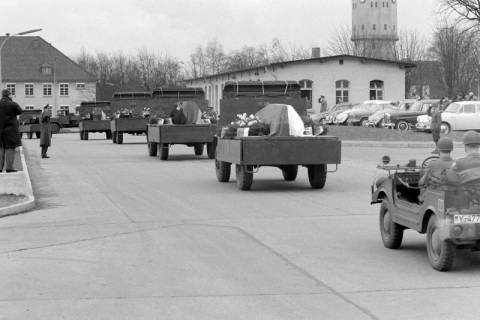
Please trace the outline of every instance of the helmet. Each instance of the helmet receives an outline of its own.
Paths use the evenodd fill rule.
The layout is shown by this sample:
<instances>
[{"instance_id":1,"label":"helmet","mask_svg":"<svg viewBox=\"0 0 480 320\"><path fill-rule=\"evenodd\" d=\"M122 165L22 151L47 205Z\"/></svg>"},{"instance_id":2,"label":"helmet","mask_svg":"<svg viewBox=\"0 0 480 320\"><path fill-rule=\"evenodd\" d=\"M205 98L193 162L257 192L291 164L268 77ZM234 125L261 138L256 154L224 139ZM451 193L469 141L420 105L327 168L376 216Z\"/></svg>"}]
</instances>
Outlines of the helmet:
<instances>
[{"instance_id":1,"label":"helmet","mask_svg":"<svg viewBox=\"0 0 480 320\"><path fill-rule=\"evenodd\" d=\"M469 132L465 133L462 139L463 144L466 145L476 144L480 144L480 134L474 131L467 131Z\"/></svg>"},{"instance_id":2,"label":"helmet","mask_svg":"<svg viewBox=\"0 0 480 320\"><path fill-rule=\"evenodd\" d=\"M453 150L453 140L447 137L442 137L437 143L437 149L442 152L449 152Z\"/></svg>"}]
</instances>

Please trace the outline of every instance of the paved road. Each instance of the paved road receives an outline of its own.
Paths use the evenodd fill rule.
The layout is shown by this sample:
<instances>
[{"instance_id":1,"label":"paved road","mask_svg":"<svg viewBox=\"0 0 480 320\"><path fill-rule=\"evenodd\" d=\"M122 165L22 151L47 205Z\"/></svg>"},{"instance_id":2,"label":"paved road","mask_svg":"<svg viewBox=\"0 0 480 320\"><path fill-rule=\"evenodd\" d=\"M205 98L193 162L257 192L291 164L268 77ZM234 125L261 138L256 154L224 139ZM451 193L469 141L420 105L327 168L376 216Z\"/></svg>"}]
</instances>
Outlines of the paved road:
<instances>
[{"instance_id":1,"label":"paved road","mask_svg":"<svg viewBox=\"0 0 480 320\"><path fill-rule=\"evenodd\" d=\"M384 153L389 153L395 161L405 162L410 158L423 158L431 150L419 149L343 148L343 164L337 173L329 174L325 190L310 190L304 168L295 182L281 182L279 169L263 168L255 177L252 192L238 192L234 181L224 184L216 182L213 163L205 157L197 159L190 148L174 146L170 162L164 162L147 156L145 137L125 136L125 145L115 145L103 139L80 141L77 134L54 135L51 159L39 159L38 139L25 142L34 187L38 200L38 209L30 213L0 220L0 319L374 319L479 319L478 298L480 294L480 254L461 253L452 272L440 273L433 270L427 260L424 237L409 230L401 250L387 250L382 246L377 226L378 206L369 206L369 185L375 174L375 165Z\"/></svg>"}]
</instances>

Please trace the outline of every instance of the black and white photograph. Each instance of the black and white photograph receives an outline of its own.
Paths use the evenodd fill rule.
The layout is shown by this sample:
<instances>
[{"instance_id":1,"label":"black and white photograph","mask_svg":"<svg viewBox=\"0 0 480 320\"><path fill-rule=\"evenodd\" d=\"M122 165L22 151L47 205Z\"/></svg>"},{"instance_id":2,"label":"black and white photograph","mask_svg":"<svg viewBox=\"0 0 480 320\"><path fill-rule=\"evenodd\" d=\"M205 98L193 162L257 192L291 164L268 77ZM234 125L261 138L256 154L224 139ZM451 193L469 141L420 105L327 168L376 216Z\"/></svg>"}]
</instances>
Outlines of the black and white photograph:
<instances>
[{"instance_id":1,"label":"black and white photograph","mask_svg":"<svg viewBox=\"0 0 480 320\"><path fill-rule=\"evenodd\" d=\"M478 320L480 288L480 0L115 0L0 0L0 320L398 320Z\"/></svg>"}]
</instances>

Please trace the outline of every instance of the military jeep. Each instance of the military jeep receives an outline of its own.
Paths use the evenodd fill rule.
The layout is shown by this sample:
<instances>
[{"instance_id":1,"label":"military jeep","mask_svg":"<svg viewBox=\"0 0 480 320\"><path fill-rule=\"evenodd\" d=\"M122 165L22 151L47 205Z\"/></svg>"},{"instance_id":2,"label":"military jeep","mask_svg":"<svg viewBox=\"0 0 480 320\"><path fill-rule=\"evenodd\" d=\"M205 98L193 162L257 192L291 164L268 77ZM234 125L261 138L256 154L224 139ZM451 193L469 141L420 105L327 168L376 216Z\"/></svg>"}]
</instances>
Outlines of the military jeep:
<instances>
[{"instance_id":1,"label":"military jeep","mask_svg":"<svg viewBox=\"0 0 480 320\"><path fill-rule=\"evenodd\" d=\"M415 160L411 160L408 165L389 165L390 160L388 156L384 156L382 164L376 167L384 172L383 176L378 177L371 186L372 196L371 204L380 203L379 224L382 241L385 247L391 249L397 249L401 246L404 230L411 229L426 235L428 258L433 268L440 271L449 271L452 267L457 249L469 249L475 251L480 249L480 179L465 181L461 185L453 186L446 185L436 189L427 188L423 190L418 185L423 170L430 161L434 160L437 156L432 156L425 159L420 167L416 165Z\"/></svg>"}]
</instances>

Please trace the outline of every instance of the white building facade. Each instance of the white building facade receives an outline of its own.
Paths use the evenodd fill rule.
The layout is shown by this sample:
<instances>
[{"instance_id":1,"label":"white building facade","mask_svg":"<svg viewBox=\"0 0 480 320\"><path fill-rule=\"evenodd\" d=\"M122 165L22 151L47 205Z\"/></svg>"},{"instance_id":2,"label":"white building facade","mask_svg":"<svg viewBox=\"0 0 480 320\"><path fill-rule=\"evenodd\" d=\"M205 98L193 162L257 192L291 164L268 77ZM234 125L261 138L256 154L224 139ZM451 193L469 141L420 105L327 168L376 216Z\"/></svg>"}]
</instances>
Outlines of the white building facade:
<instances>
[{"instance_id":1,"label":"white building facade","mask_svg":"<svg viewBox=\"0 0 480 320\"><path fill-rule=\"evenodd\" d=\"M367 100L399 100L405 98L405 69L415 67L411 64L386 60L366 58L354 56L343 55L339 56L324 57L270 64L265 66L193 79L186 80L186 85L190 87L200 87L204 89L206 97L209 101L209 106L218 111L224 85L226 81L298 81L302 87L302 96L309 101L314 112L320 112L321 108L320 97L324 95L328 106L343 102L358 103Z\"/></svg>"}]
</instances>

